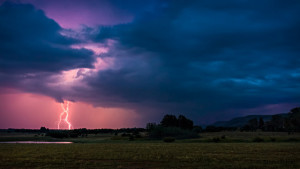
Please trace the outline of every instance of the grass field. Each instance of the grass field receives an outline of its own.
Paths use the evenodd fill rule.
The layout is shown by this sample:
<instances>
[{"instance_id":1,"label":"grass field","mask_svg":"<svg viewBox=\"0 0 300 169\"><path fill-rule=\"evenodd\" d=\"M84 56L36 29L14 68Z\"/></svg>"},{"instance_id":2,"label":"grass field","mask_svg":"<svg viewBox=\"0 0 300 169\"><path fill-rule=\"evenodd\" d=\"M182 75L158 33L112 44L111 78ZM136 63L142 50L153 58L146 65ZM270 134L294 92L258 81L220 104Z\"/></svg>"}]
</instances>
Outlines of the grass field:
<instances>
[{"instance_id":1,"label":"grass field","mask_svg":"<svg viewBox=\"0 0 300 169\"><path fill-rule=\"evenodd\" d=\"M218 142L230 143L253 142L254 139L259 137L259 138L263 139L263 142L300 142L300 133L296 133L289 135L285 132L241 132L238 131L234 132L221 132L205 133L201 133L199 138L191 139L180 140L176 140L176 142L193 143L199 143L214 142L213 139L218 138L221 140ZM128 137L121 137L120 134L117 137L112 134L96 134L98 135L91 134L87 137L70 138L58 139L40 135L29 133L12 133L0 132L0 142L9 141L68 141L76 143L106 143L122 141L128 141ZM144 138L140 138L135 141L145 141L150 142ZM161 142L160 139L159 141L149 141L151 142Z\"/></svg>"},{"instance_id":2,"label":"grass field","mask_svg":"<svg viewBox=\"0 0 300 169\"><path fill-rule=\"evenodd\" d=\"M291 135L284 133L245 133L223 132L221 133L203 133L201 137L197 139L177 140L173 143L165 143L160 140L156 141L142 140L129 141L125 139L119 140L112 140L110 135L89 135L88 138L68 139L64 139L61 141L77 141L77 143L69 144L8 144L0 143L0 168L6 169L13 168L109 168L125 168L138 169L143 168L147 169L168 168L179 168L183 169L188 168L204 168L220 169L223 168L234 168L253 169L258 168L269 169L273 168L284 169L300 169L300 149L299 134ZM57 141L46 137L37 137L31 134L1 134L0 141L6 141L14 139L21 140L31 140L29 139ZM213 138L225 136L226 138L217 143L209 141ZM258 136L264 139L264 142L255 143L251 140ZM276 138L274 143L269 138Z\"/></svg>"},{"instance_id":3,"label":"grass field","mask_svg":"<svg viewBox=\"0 0 300 169\"><path fill-rule=\"evenodd\" d=\"M262 168L266 169L271 168L276 168L280 169L291 168L300 169L300 143L96 143L86 144L76 143L74 144L61 145L55 144L0 144L0 168L150 168L212 168L216 169L227 168L250 168L248 169Z\"/></svg>"}]
</instances>

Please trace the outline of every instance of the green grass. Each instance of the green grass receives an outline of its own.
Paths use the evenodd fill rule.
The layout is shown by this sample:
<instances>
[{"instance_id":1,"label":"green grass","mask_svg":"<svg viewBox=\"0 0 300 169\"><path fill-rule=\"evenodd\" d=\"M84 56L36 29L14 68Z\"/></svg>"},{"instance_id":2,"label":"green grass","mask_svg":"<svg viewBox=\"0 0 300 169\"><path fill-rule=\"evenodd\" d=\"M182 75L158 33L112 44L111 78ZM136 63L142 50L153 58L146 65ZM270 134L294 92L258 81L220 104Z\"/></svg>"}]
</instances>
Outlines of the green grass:
<instances>
[{"instance_id":1,"label":"green grass","mask_svg":"<svg viewBox=\"0 0 300 169\"><path fill-rule=\"evenodd\" d=\"M201 133L199 138L191 139L176 140L176 142L191 143L199 143L214 142L213 138L219 138L221 143L237 143L246 142L250 143L257 138L263 139L263 142L300 142L300 133L296 133L289 135L285 132L242 132L236 131L238 132L225 132L205 133ZM128 137L121 137L121 133L117 136L110 134L96 134L98 135L91 134L87 136L89 137L67 138L61 139L53 138L46 136L34 134L18 133L0 133L0 142L7 141L67 141L77 143L99 143L122 142L130 142ZM157 141L150 140L146 138L138 138L133 142L161 142L161 140L155 140ZM143 132L142 135L146 135ZM222 136L226 136L223 139Z\"/></svg>"},{"instance_id":2,"label":"green grass","mask_svg":"<svg viewBox=\"0 0 300 169\"><path fill-rule=\"evenodd\" d=\"M253 142L254 139L259 138L263 139L265 143L266 142L300 142L300 133L296 133L289 135L288 133L284 132L242 132L236 131L234 132L220 132L204 133L200 134L201 137L196 139L182 140L185 142L213 142L213 138L219 138L221 143L222 142L228 143L231 142L237 142L235 143L242 142ZM221 137L224 136L224 139Z\"/></svg>"},{"instance_id":3,"label":"green grass","mask_svg":"<svg viewBox=\"0 0 300 169\"><path fill-rule=\"evenodd\" d=\"M116 136L108 134L104 134L90 135L86 138L77 138L57 139L34 134L18 133L0 133L0 141L71 141L75 144L6 144L0 143L0 169L19 168L118 168L129 168L134 169L143 168L147 169L168 168L179 168L183 169L190 168L201 168L205 169L210 168L216 169L227 168L256 169L254 168L273 169L277 169L300 168L300 134L296 133L290 136L286 133L248 132L218 132L216 133L202 133L199 138L182 140L177 140L173 143L165 143L161 140L148 140L145 138L137 139L134 141L129 141L127 137ZM213 138L220 138L218 143L213 142ZM253 142L258 138L263 139L263 142Z\"/></svg>"},{"instance_id":4,"label":"green grass","mask_svg":"<svg viewBox=\"0 0 300 169\"><path fill-rule=\"evenodd\" d=\"M66 138L62 139L58 138L54 138L47 136L35 134L27 133L0 133L0 144L1 142L12 141L67 141L77 143L93 143L102 142L106 140L111 140L109 139L113 136L110 134L99 134L97 135L91 134L86 138L87 137L70 138Z\"/></svg>"},{"instance_id":5,"label":"green grass","mask_svg":"<svg viewBox=\"0 0 300 169\"><path fill-rule=\"evenodd\" d=\"M266 169L273 168L283 169L288 168L300 168L300 143L145 143L126 143L115 142L113 143L97 143L85 144L77 143L64 145L54 144L0 144L0 168L150 168L204 168L212 168L216 169L227 168L240 168L249 169L262 168Z\"/></svg>"}]
</instances>

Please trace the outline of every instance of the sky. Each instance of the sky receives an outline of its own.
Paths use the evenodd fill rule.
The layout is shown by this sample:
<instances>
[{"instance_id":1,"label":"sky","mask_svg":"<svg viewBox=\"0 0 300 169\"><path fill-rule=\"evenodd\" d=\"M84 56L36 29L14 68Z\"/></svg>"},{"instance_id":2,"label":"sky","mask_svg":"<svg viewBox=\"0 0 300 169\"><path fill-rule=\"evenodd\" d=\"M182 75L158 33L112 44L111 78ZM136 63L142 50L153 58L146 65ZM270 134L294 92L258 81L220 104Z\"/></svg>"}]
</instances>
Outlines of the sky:
<instances>
[{"instance_id":1,"label":"sky","mask_svg":"<svg viewBox=\"0 0 300 169\"><path fill-rule=\"evenodd\" d=\"M159 122L165 114L183 115L193 120L195 124L208 124L221 120L228 120L234 117L256 114L266 114L287 113L291 109L300 105L300 1L296 0L285 1L281 0L211 0L180 0L176 1L166 0L88 0L0 0L0 128L39 128L43 126L56 129L62 112L61 104L69 101L69 120L72 124L72 128L110 128L145 127L148 122Z\"/></svg>"}]
</instances>

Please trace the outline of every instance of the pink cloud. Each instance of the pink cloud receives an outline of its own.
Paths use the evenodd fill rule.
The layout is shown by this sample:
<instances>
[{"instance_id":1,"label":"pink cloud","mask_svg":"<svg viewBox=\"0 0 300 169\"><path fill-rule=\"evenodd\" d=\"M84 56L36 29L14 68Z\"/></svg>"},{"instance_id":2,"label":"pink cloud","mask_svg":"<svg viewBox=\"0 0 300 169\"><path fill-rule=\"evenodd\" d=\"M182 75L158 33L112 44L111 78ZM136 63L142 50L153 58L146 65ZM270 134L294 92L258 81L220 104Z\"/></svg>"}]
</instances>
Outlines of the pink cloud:
<instances>
[{"instance_id":1,"label":"pink cloud","mask_svg":"<svg viewBox=\"0 0 300 169\"><path fill-rule=\"evenodd\" d=\"M0 100L0 128L26 128L37 129L42 126L46 126L47 128L56 129L59 118L59 115L62 111L60 104L53 99L49 97L41 95L21 92L13 89L1 89ZM80 102L74 102L70 104L70 114L69 119L72 124L73 128L112 128L135 127L136 122L138 121L140 117L135 111L127 109L115 108L110 108L94 107L88 104ZM67 126L62 125L63 129Z\"/></svg>"},{"instance_id":2,"label":"pink cloud","mask_svg":"<svg viewBox=\"0 0 300 169\"><path fill-rule=\"evenodd\" d=\"M13 2L22 3L28 3L32 4L37 8L43 10L48 17L54 19L61 26L65 28L77 28L81 25L93 26L100 25L112 25L116 24L129 22L133 19L133 15L129 13L129 11L124 10L117 8L108 1L102 0L103 1L95 0L91 0L87 1L81 0L63 0L65 1L57 0L24 0L20 1L16 0ZM3 0L0 0L0 3L3 3Z\"/></svg>"}]
</instances>

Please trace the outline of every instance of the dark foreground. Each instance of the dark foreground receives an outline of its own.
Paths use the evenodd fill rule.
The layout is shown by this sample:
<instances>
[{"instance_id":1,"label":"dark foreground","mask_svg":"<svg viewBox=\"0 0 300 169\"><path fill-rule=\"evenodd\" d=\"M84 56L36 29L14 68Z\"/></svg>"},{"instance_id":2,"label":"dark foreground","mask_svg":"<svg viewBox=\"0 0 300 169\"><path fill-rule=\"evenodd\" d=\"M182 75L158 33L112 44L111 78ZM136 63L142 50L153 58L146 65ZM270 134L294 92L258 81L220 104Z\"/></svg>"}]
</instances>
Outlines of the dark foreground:
<instances>
[{"instance_id":1,"label":"dark foreground","mask_svg":"<svg viewBox=\"0 0 300 169\"><path fill-rule=\"evenodd\" d=\"M77 143L64 145L56 144L0 144L0 168L94 168L130 168L134 169L141 168L149 169L164 168L179 168L183 169L188 168L211 168L215 169L228 168L238 168L251 169L260 168L267 169L271 168L286 169L291 168L300 169L300 144L295 142L287 143L199 143L153 143L141 142L139 143Z\"/></svg>"}]
</instances>

